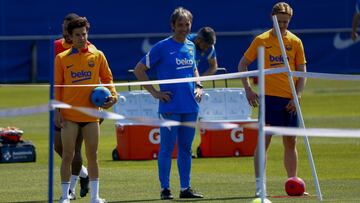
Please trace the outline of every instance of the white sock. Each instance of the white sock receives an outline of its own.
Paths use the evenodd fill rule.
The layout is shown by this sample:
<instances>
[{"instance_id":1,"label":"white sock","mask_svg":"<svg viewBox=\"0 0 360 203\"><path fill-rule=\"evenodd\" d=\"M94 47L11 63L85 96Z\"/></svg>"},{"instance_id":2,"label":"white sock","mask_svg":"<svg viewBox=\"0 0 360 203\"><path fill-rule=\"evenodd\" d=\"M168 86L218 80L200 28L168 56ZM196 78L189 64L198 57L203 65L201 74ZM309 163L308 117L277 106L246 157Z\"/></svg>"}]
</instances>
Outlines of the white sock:
<instances>
[{"instance_id":1,"label":"white sock","mask_svg":"<svg viewBox=\"0 0 360 203\"><path fill-rule=\"evenodd\" d=\"M82 165L82 168L81 168L79 176L83 178L85 178L89 175L88 174L87 168Z\"/></svg>"},{"instance_id":2,"label":"white sock","mask_svg":"<svg viewBox=\"0 0 360 203\"><path fill-rule=\"evenodd\" d=\"M94 179L96 180L90 180L90 188L91 196L91 200L94 200L99 198L99 179Z\"/></svg>"},{"instance_id":3,"label":"white sock","mask_svg":"<svg viewBox=\"0 0 360 203\"><path fill-rule=\"evenodd\" d=\"M72 175L71 174L70 183L70 188L71 192L75 194L75 191L78 180L78 176Z\"/></svg>"},{"instance_id":4,"label":"white sock","mask_svg":"<svg viewBox=\"0 0 360 203\"><path fill-rule=\"evenodd\" d=\"M63 182L61 183L62 191L62 196L60 197L67 199L69 194L70 182Z\"/></svg>"}]
</instances>

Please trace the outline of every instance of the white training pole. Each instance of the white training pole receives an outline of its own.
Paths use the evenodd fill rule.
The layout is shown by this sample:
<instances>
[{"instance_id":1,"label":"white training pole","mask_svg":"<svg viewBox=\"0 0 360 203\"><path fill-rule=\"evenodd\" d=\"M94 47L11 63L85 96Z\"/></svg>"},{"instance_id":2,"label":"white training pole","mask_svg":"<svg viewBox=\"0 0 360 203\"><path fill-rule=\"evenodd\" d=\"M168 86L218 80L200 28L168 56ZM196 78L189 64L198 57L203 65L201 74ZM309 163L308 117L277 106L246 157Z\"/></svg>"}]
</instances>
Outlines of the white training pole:
<instances>
[{"instance_id":1,"label":"white training pole","mask_svg":"<svg viewBox=\"0 0 360 203\"><path fill-rule=\"evenodd\" d=\"M291 75L291 71L289 63L287 57L281 34L276 15L273 15L272 18L275 29L279 43L281 49L283 61L284 61L285 65L288 69L288 77L290 84L296 108L298 120L301 128L305 128L305 126L303 118L302 113L298 99L293 79ZM311 166L313 178L314 178L314 183L316 188L317 196L320 201L322 201L322 196L319 183L313 158L308 138L307 136L304 136L304 140L309 161Z\"/></svg>"},{"instance_id":2,"label":"white training pole","mask_svg":"<svg viewBox=\"0 0 360 203\"><path fill-rule=\"evenodd\" d=\"M266 157L265 152L266 151L265 146L265 135L264 131L265 121L265 101L264 80L264 47L262 47L264 46L258 47L258 69L259 71L258 82L260 102L259 109L258 133L258 148L259 158L258 162L259 166L259 171L261 182L260 180L261 188L261 202L264 203L264 199L266 198L266 186L265 188L266 181L265 162L266 164L265 155Z\"/></svg>"}]
</instances>

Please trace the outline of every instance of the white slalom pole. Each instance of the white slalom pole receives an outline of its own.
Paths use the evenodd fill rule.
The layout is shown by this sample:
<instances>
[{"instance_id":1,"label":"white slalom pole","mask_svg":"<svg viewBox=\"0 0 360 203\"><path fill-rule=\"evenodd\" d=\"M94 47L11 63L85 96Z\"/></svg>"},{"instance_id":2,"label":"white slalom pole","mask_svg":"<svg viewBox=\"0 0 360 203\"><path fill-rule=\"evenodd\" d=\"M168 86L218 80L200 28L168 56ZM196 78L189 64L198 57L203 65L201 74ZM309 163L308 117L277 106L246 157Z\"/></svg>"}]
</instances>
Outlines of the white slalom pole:
<instances>
[{"instance_id":1,"label":"white slalom pole","mask_svg":"<svg viewBox=\"0 0 360 203\"><path fill-rule=\"evenodd\" d=\"M296 108L298 120L301 128L305 128L305 126L303 118L302 113L298 99L293 79L291 75L291 71L289 63L287 57L281 34L276 15L273 15L272 18L281 50L282 54L282 57L286 67L288 68L288 77L290 84ZM317 198L321 201L323 200L318 179L314 162L309 141L307 136L304 136L304 140L308 157L311 167L317 194Z\"/></svg>"},{"instance_id":2,"label":"white slalom pole","mask_svg":"<svg viewBox=\"0 0 360 203\"><path fill-rule=\"evenodd\" d=\"M265 188L266 181L265 162L266 164L265 155L266 157L265 152L266 151L265 146L265 135L264 131L265 121L265 101L264 80L264 47L260 46L262 47L258 47L258 66L259 74L258 78L259 84L258 83L259 91L260 103L259 108L259 112L258 133L258 151L259 159L258 159L260 179L261 189L261 202L264 203L264 199L266 198L266 186Z\"/></svg>"}]
</instances>

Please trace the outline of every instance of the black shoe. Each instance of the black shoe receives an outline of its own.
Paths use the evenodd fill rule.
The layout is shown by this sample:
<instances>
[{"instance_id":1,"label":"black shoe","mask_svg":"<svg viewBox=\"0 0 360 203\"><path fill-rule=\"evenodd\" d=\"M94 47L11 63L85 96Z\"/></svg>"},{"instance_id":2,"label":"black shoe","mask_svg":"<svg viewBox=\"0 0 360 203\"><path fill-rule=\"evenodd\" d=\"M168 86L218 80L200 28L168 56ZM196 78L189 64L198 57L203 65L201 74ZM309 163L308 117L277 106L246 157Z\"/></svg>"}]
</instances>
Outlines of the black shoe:
<instances>
[{"instance_id":1,"label":"black shoe","mask_svg":"<svg viewBox=\"0 0 360 203\"><path fill-rule=\"evenodd\" d=\"M201 194L200 194L193 190L190 187L185 190L180 192L180 193L179 197L182 198L201 198L205 197Z\"/></svg>"},{"instance_id":2,"label":"black shoe","mask_svg":"<svg viewBox=\"0 0 360 203\"><path fill-rule=\"evenodd\" d=\"M170 190L166 188L167 189L164 189L162 190L160 196L162 201L163 200L169 200L174 198L173 195L172 195Z\"/></svg>"},{"instance_id":3,"label":"black shoe","mask_svg":"<svg viewBox=\"0 0 360 203\"><path fill-rule=\"evenodd\" d=\"M88 176L85 178L80 177L80 197L85 197L86 195L89 191L89 178Z\"/></svg>"}]
</instances>

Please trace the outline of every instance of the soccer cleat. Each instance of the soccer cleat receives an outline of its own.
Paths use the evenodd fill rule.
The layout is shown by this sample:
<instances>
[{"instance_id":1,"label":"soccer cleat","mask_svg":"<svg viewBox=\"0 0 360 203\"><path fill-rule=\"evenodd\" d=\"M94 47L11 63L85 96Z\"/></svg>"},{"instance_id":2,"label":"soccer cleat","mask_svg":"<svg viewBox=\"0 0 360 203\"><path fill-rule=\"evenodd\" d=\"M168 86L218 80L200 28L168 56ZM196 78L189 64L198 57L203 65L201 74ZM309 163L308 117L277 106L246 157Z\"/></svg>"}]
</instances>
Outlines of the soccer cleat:
<instances>
[{"instance_id":1,"label":"soccer cleat","mask_svg":"<svg viewBox=\"0 0 360 203\"><path fill-rule=\"evenodd\" d=\"M182 198L204 198L204 196L202 194L198 193L194 190L189 187L190 188L188 188L185 190L180 192L180 193L179 197Z\"/></svg>"},{"instance_id":2,"label":"soccer cleat","mask_svg":"<svg viewBox=\"0 0 360 203\"><path fill-rule=\"evenodd\" d=\"M70 203L70 199L69 198L65 198L61 197L59 201L59 203Z\"/></svg>"},{"instance_id":3,"label":"soccer cleat","mask_svg":"<svg viewBox=\"0 0 360 203\"><path fill-rule=\"evenodd\" d=\"M71 200L76 200L76 194L70 190L69 189L69 193L68 198Z\"/></svg>"},{"instance_id":4,"label":"soccer cleat","mask_svg":"<svg viewBox=\"0 0 360 203\"><path fill-rule=\"evenodd\" d=\"M174 195L172 195L170 190L166 188L162 190L160 196L162 201L163 200L167 200L175 198L172 196Z\"/></svg>"},{"instance_id":5,"label":"soccer cleat","mask_svg":"<svg viewBox=\"0 0 360 203\"><path fill-rule=\"evenodd\" d=\"M104 199L99 198L95 199L92 199L90 203L106 203L108 202Z\"/></svg>"},{"instance_id":6,"label":"soccer cleat","mask_svg":"<svg viewBox=\"0 0 360 203\"><path fill-rule=\"evenodd\" d=\"M85 178L80 177L80 197L85 197L86 195L89 191L89 178L88 176Z\"/></svg>"}]
</instances>

